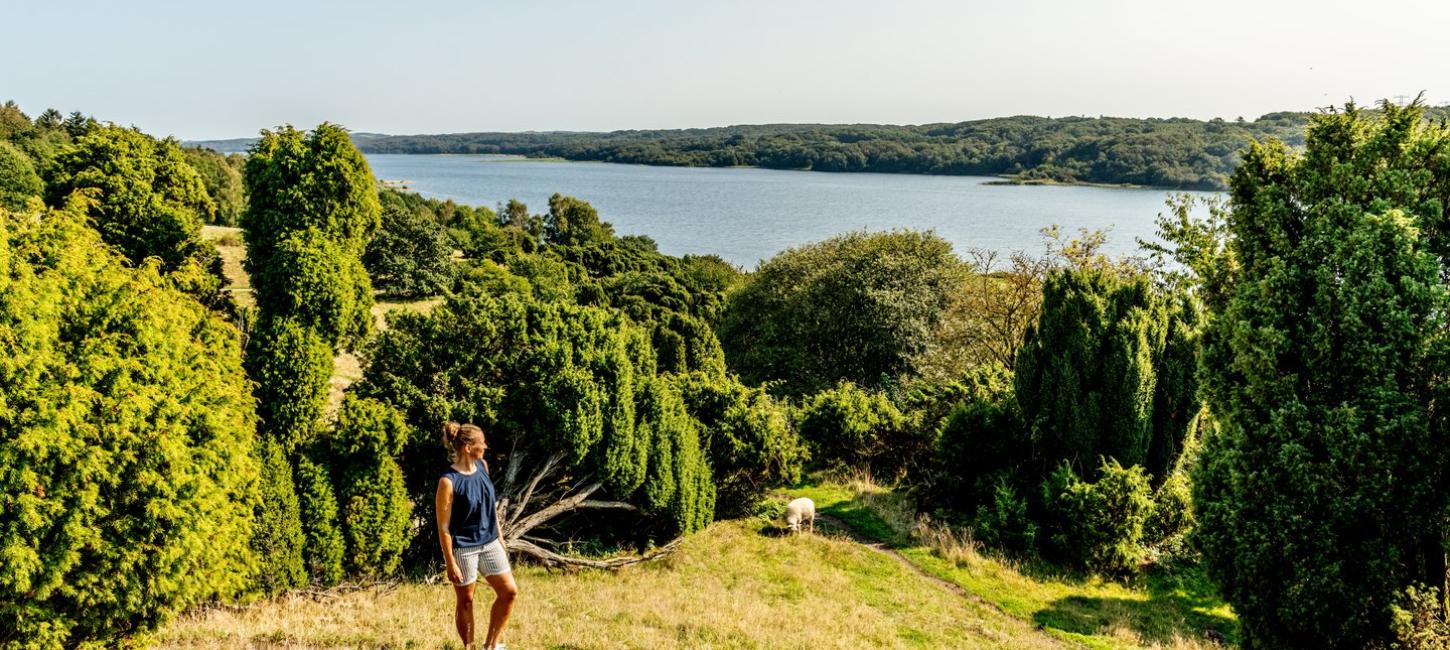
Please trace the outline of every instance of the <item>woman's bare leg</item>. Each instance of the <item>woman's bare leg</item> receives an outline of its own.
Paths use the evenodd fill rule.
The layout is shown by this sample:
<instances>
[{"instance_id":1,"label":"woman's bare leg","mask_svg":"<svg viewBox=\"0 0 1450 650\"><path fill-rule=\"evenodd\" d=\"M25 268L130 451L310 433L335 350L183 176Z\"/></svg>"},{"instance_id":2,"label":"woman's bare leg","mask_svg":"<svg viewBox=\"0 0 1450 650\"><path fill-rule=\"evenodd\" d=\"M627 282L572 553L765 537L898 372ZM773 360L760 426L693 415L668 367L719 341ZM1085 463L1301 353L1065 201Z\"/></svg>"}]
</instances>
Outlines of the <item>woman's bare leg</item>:
<instances>
[{"instance_id":1,"label":"woman's bare leg","mask_svg":"<svg viewBox=\"0 0 1450 650\"><path fill-rule=\"evenodd\" d=\"M518 593L518 589L510 572L484 578L496 593L496 598L490 610L490 620L488 632L483 647L487 650L492 650L499 641L512 609Z\"/></svg>"},{"instance_id":2,"label":"woman's bare leg","mask_svg":"<svg viewBox=\"0 0 1450 650\"><path fill-rule=\"evenodd\" d=\"M465 650L473 650L474 632L473 597L477 583L476 581L465 586L454 586L457 599L455 614L455 622L457 630Z\"/></svg>"}]
</instances>

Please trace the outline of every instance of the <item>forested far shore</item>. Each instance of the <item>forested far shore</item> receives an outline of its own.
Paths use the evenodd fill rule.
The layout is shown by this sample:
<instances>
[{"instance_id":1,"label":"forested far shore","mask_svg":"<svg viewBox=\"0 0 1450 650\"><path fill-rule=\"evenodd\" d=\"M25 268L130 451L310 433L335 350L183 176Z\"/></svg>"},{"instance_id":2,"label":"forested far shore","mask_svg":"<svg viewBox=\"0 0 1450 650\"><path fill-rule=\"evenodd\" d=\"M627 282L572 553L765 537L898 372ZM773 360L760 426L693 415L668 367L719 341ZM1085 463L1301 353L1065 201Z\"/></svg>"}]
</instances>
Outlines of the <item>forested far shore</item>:
<instances>
[{"instance_id":1,"label":"forested far shore","mask_svg":"<svg viewBox=\"0 0 1450 650\"><path fill-rule=\"evenodd\" d=\"M1311 112L1274 112L1250 121L1220 119L1014 116L961 122L903 126L867 124L776 124L664 130L625 130L609 132L490 132L424 135L353 134L356 145L366 153L405 154L504 154L543 158L668 166L715 167L751 166L771 169L952 175L1000 175L1024 183L1070 183L1147 186L1183 189L1224 190L1241 153L1251 141L1280 140L1294 147L1301 147ZM188 143L224 151L244 151L252 138ZM1450 115L1450 105L1426 109L1426 119L1441 120Z\"/></svg>"}]
</instances>

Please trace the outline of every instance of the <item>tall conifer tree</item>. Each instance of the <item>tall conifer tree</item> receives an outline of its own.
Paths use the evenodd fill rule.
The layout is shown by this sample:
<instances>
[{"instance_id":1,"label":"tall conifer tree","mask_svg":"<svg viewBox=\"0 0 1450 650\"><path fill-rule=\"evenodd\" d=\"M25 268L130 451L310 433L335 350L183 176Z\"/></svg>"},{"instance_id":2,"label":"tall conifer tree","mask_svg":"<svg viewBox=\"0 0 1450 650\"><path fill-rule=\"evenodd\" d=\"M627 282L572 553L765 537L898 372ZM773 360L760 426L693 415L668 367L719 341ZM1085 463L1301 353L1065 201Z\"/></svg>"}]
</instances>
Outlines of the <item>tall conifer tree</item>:
<instances>
[{"instance_id":1,"label":"tall conifer tree","mask_svg":"<svg viewBox=\"0 0 1450 650\"><path fill-rule=\"evenodd\" d=\"M1386 638L1389 627L1388 607L1400 590L1415 582L1443 588L1447 439L1444 405L1447 364L1445 267L1447 206L1450 200L1450 134L1444 126L1425 126L1419 108L1388 105L1374 114L1352 107L1313 119L1302 155L1276 141L1253 145L1233 179L1227 250L1213 260L1207 295L1224 297L1205 332L1203 391L1218 428L1207 439L1194 486L1205 562L1239 616L1246 647L1360 648Z\"/></svg>"},{"instance_id":2,"label":"tall conifer tree","mask_svg":"<svg viewBox=\"0 0 1450 650\"><path fill-rule=\"evenodd\" d=\"M288 126L263 133L246 162L244 178L249 200L241 219L248 248L247 266L255 291L260 315L248 348L247 370L256 383L261 431L288 458L296 487L280 480L267 488L278 497L263 504L264 525L258 534L259 545L273 547L272 559L287 565L267 573L273 590L296 586L304 558L314 578L327 583L341 575L343 537L337 521L338 499L328 473L311 463L299 474L297 461L303 446L313 443L325 403L335 350L362 342L371 328L371 287L360 258L380 221L379 199L370 169L344 128L324 123L308 134ZM289 547L305 538L308 558ZM281 506L300 502L307 512Z\"/></svg>"}]
</instances>

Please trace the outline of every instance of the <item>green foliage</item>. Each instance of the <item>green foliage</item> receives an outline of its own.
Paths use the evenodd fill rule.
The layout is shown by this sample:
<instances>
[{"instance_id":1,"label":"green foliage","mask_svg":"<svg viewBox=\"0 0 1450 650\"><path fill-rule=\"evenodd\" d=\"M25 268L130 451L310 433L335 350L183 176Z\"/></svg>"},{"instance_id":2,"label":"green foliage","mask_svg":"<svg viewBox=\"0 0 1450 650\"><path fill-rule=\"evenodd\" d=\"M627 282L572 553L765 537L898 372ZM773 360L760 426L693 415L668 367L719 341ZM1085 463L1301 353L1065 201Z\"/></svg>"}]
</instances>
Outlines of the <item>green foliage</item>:
<instances>
[{"instance_id":1,"label":"green foliage","mask_svg":"<svg viewBox=\"0 0 1450 650\"><path fill-rule=\"evenodd\" d=\"M381 196L383 206L380 229L363 254L362 261L377 288L397 296L413 298L437 295L448 287L454 274L453 242L444 226L425 207L412 208L394 191L384 191Z\"/></svg>"},{"instance_id":2,"label":"green foliage","mask_svg":"<svg viewBox=\"0 0 1450 650\"><path fill-rule=\"evenodd\" d=\"M1165 332L1162 345L1154 351L1154 386L1151 422L1152 432L1145 458L1145 468L1156 482L1162 482L1183 453L1184 442L1191 422L1202 408L1198 396L1198 371L1200 352L1200 340L1204 318L1202 310L1196 297L1182 291L1171 293L1168 298Z\"/></svg>"},{"instance_id":3,"label":"green foliage","mask_svg":"<svg viewBox=\"0 0 1450 650\"><path fill-rule=\"evenodd\" d=\"M274 564L264 585L273 590L299 586L305 532L307 570L315 580L327 584L340 579L345 551L338 518L352 516L350 494L334 487L330 458L300 456L304 450L327 451L316 437L338 346L354 346L366 337L371 327L372 288L359 256L379 225L379 200L369 168L343 128L325 123L306 135L289 126L272 133L265 130L246 161L244 179L249 201L240 219L249 252L245 264L255 291L259 316L248 345L247 370L254 383L264 432L280 457L268 471L278 500L265 502L261 516L269 525L255 543ZM295 497L289 483L294 464L298 483Z\"/></svg>"},{"instance_id":4,"label":"green foliage","mask_svg":"<svg viewBox=\"0 0 1450 650\"><path fill-rule=\"evenodd\" d=\"M18 106L13 100L7 100L5 104L0 107L0 139L12 139L29 131L32 127L31 120Z\"/></svg>"},{"instance_id":5,"label":"green foliage","mask_svg":"<svg viewBox=\"0 0 1450 650\"><path fill-rule=\"evenodd\" d=\"M18 211L26 207L27 200L33 197L37 198L41 196L44 190L44 185L29 157L23 152L7 142L0 140L0 208Z\"/></svg>"},{"instance_id":6,"label":"green foliage","mask_svg":"<svg viewBox=\"0 0 1450 650\"><path fill-rule=\"evenodd\" d=\"M1245 643L1257 647L1361 647L1390 637L1389 606L1409 584L1444 585L1447 427L1440 404L1445 387L1447 306L1443 265L1450 179L1450 133L1444 125L1424 126L1419 108L1385 105L1377 118L1354 108L1314 117L1302 155L1276 141L1252 146L1234 177L1228 230L1227 269L1203 292L1224 298L1204 333L1203 392L1217 427L1206 437L1194 481L1198 536L1206 566L1242 620Z\"/></svg>"},{"instance_id":7,"label":"green foliage","mask_svg":"<svg viewBox=\"0 0 1450 650\"><path fill-rule=\"evenodd\" d=\"M1018 483L1032 483L1028 465L1032 460L1029 434L1010 392L999 392L959 402L942 424L936 452L938 465L932 475L929 491L935 500L957 511L969 513L982 506L999 500L999 485L1005 481L1020 494L1026 486Z\"/></svg>"},{"instance_id":8,"label":"green foliage","mask_svg":"<svg viewBox=\"0 0 1450 650\"><path fill-rule=\"evenodd\" d=\"M812 459L819 464L841 464L849 466L873 466L879 463L899 468L900 455L906 453L907 439L915 433L909 426L909 421L883 394L864 390L849 382L844 382L835 387L808 397L801 407L798 416L798 425L802 438L810 445Z\"/></svg>"},{"instance_id":9,"label":"green foliage","mask_svg":"<svg viewBox=\"0 0 1450 650\"><path fill-rule=\"evenodd\" d=\"M489 259L501 261L513 252L533 253L540 248L542 236L542 217L530 216L524 203L512 200L497 214L485 207L472 208L458 206L448 214L440 214L440 221L446 224L450 235L466 257L472 259Z\"/></svg>"},{"instance_id":10,"label":"green foliage","mask_svg":"<svg viewBox=\"0 0 1450 650\"><path fill-rule=\"evenodd\" d=\"M794 396L821 390L844 380L868 388L878 388L884 379L916 374L916 361L927 347L952 292L965 274L965 266L953 255L950 244L932 233L900 231L888 233L856 232L786 251L762 264L731 297L718 331L729 364L747 383L780 382L771 386Z\"/></svg>"},{"instance_id":11,"label":"green foliage","mask_svg":"<svg viewBox=\"0 0 1450 650\"><path fill-rule=\"evenodd\" d=\"M1035 549L1038 527L1029 515L1029 503L1025 496L1019 494L1012 484L1000 476L991 491L991 500L979 506L971 521L972 538L990 546L1020 552L1027 552Z\"/></svg>"},{"instance_id":12,"label":"green foliage","mask_svg":"<svg viewBox=\"0 0 1450 650\"><path fill-rule=\"evenodd\" d=\"M1130 466L1145 463L1153 437L1155 373L1154 355L1162 346L1165 312L1145 277L1124 275L1105 269L1053 271L1043 286L1043 305L1038 324L1030 329L1017 358L1014 378L1017 401L1045 462L1050 466L1064 460L1077 471L1090 471L1100 455Z\"/></svg>"},{"instance_id":13,"label":"green foliage","mask_svg":"<svg viewBox=\"0 0 1450 650\"><path fill-rule=\"evenodd\" d=\"M1109 573L1129 573L1135 571L1145 556L1143 543L1144 526L1153 508L1148 478L1139 465L1124 469L1116 460L1104 459L1098 470L1098 481L1091 483L1083 481L1065 462L1043 483L1043 499L1047 515L1046 530L1053 549L1057 554L1091 570Z\"/></svg>"},{"instance_id":14,"label":"green foliage","mask_svg":"<svg viewBox=\"0 0 1450 650\"><path fill-rule=\"evenodd\" d=\"M328 383L333 367L332 347L313 330L291 319L263 320L256 326L249 341L245 362L248 373L255 385L253 390L258 402L258 412L270 436L282 444L284 453L289 454L312 440L327 397Z\"/></svg>"},{"instance_id":15,"label":"green foliage","mask_svg":"<svg viewBox=\"0 0 1450 650\"><path fill-rule=\"evenodd\" d=\"M1153 493L1153 507L1144 529L1145 544L1169 552L1183 550L1187 537L1195 527L1195 518L1193 510L1191 481L1187 472L1173 470Z\"/></svg>"},{"instance_id":16,"label":"green foliage","mask_svg":"<svg viewBox=\"0 0 1450 650\"><path fill-rule=\"evenodd\" d=\"M754 506L771 486L798 482L807 452L792 424L788 408L763 390L745 386L732 376L722 376L697 371L673 376L671 380L678 389L690 415L699 422L702 440L716 484L716 510L720 517L740 516Z\"/></svg>"},{"instance_id":17,"label":"green foliage","mask_svg":"<svg viewBox=\"0 0 1450 650\"><path fill-rule=\"evenodd\" d=\"M637 164L728 167L743 166L824 171L986 175L1009 175L1025 182L1069 182L1116 183L1221 190L1251 138L1277 137L1293 144L1301 142L1308 113L1270 113L1250 122L1230 123L1223 120L1091 117L1052 118L1021 116L914 126L789 124L749 125L687 130L635 130L604 133L481 133L370 138L363 146L374 153L501 153Z\"/></svg>"},{"instance_id":18,"label":"green foliage","mask_svg":"<svg viewBox=\"0 0 1450 650\"><path fill-rule=\"evenodd\" d=\"M676 530L686 533L701 529L714 518L715 487L706 458L701 449L697 422L690 416L678 393L669 382L657 379L643 383L639 395L638 417L640 421L638 435L647 452L648 462L642 491L645 504L654 511L668 513Z\"/></svg>"},{"instance_id":19,"label":"green foliage","mask_svg":"<svg viewBox=\"0 0 1450 650\"><path fill-rule=\"evenodd\" d=\"M354 574L367 577L385 576L396 570L409 541L411 511L402 471L395 459L402 451L408 437L408 429L401 415L383 403L348 395L341 408L335 432L330 437L330 459L337 481L341 506L341 522L346 538L347 568Z\"/></svg>"},{"instance_id":20,"label":"green foliage","mask_svg":"<svg viewBox=\"0 0 1450 650\"><path fill-rule=\"evenodd\" d=\"M200 225L216 211L201 179L173 140L158 141L138 131L112 125L93 128L59 153L46 193L50 205L62 205L73 192L79 191L91 199L86 212L104 240L137 265L149 257L160 258L164 272L172 272L189 260L197 260L206 267L216 252L200 240Z\"/></svg>"},{"instance_id":21,"label":"green foliage","mask_svg":"<svg viewBox=\"0 0 1450 650\"><path fill-rule=\"evenodd\" d=\"M370 170L341 127L324 123L306 135L290 127L264 133L247 158L245 180L249 200L241 221L248 249L247 265L263 319L285 316L299 318L332 345L352 345L366 336L370 326L371 288L359 258L379 225L380 205Z\"/></svg>"},{"instance_id":22,"label":"green foliage","mask_svg":"<svg viewBox=\"0 0 1450 650\"><path fill-rule=\"evenodd\" d=\"M614 236L613 228L609 223L601 221L596 210L586 202L556 193L549 198L549 212L543 217L543 239L546 243L563 246L586 244L591 242L612 240Z\"/></svg>"},{"instance_id":23,"label":"green foliage","mask_svg":"<svg viewBox=\"0 0 1450 650\"><path fill-rule=\"evenodd\" d=\"M1392 640L1387 646L1392 650L1450 650L1450 627L1438 587L1407 586L1390 608Z\"/></svg>"},{"instance_id":24,"label":"green foliage","mask_svg":"<svg viewBox=\"0 0 1450 650\"><path fill-rule=\"evenodd\" d=\"M341 580L343 573L344 542L338 520L338 500L325 465L315 461L305 453L296 458L295 484L298 500L298 511L304 539L303 555L307 573L312 582L324 585L335 585Z\"/></svg>"},{"instance_id":25,"label":"green foliage","mask_svg":"<svg viewBox=\"0 0 1450 650\"><path fill-rule=\"evenodd\" d=\"M330 348L339 346L350 347L363 339L370 330L372 297L368 275L360 260L322 232L310 229L288 234L274 246L269 266L253 270L250 280L255 288L258 309L264 319L286 318L322 337Z\"/></svg>"},{"instance_id":26,"label":"green foliage","mask_svg":"<svg viewBox=\"0 0 1450 650\"><path fill-rule=\"evenodd\" d=\"M263 136L253 147L246 161L244 179L249 203L241 221L246 233L249 272L255 272L271 265L277 246L289 234L310 229L323 233L343 250L359 255L377 229L380 217L380 204L371 173L364 157L352 144L345 129L325 122L307 134L287 125L274 131L263 131Z\"/></svg>"},{"instance_id":27,"label":"green foliage","mask_svg":"<svg viewBox=\"0 0 1450 650\"><path fill-rule=\"evenodd\" d=\"M169 285L154 264L134 269L104 249L99 237L84 225L85 216L69 211L17 216L0 209L0 621L0 646L35 648L122 646L132 636L154 631L175 613L213 598L227 598L245 589L257 565L248 545L258 493L254 411L240 361L237 331Z\"/></svg>"},{"instance_id":28,"label":"green foliage","mask_svg":"<svg viewBox=\"0 0 1450 650\"><path fill-rule=\"evenodd\" d=\"M301 518L301 509L293 475L293 467L280 442L262 436L259 456L261 461L260 500L255 511L255 524L250 543L260 561L254 587L268 594L306 585L308 575L303 548L305 540Z\"/></svg>"},{"instance_id":29,"label":"green foliage","mask_svg":"<svg viewBox=\"0 0 1450 650\"><path fill-rule=\"evenodd\" d=\"M208 195L215 205L215 211L210 216L208 223L225 226L236 226L245 205L241 172L245 158L238 154L224 155L209 149L189 147L183 150L186 160L198 174Z\"/></svg>"},{"instance_id":30,"label":"green foliage","mask_svg":"<svg viewBox=\"0 0 1450 650\"><path fill-rule=\"evenodd\" d=\"M604 484L610 499L634 501L687 533L713 518L714 488L698 425L688 415L676 390L655 377L654 359L646 332L614 310L538 299L530 284L500 268L483 266L488 272L466 276L442 305L427 315L398 315L366 352L367 370L355 389L359 395L377 399L403 412L412 432L403 449L401 466L416 504L428 508L431 480L446 457L433 435L438 423L450 419L475 422L488 432L489 445L539 465L556 456L565 476L589 473Z\"/></svg>"}]
</instances>

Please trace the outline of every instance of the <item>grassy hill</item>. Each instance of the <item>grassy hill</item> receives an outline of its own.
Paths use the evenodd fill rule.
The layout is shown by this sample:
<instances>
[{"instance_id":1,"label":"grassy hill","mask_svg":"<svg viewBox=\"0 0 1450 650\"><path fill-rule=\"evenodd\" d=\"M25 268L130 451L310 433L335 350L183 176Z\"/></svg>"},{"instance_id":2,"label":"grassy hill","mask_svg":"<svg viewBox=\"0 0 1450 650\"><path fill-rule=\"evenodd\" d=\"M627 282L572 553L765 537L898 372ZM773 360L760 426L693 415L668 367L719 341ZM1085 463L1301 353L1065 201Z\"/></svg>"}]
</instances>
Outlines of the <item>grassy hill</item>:
<instances>
[{"instance_id":1,"label":"grassy hill","mask_svg":"<svg viewBox=\"0 0 1450 650\"><path fill-rule=\"evenodd\" d=\"M538 567L516 567L522 596L506 640L511 648L1048 648L1073 647L982 601L961 596L912 571L893 558L838 535L780 536L775 525L756 518L719 522L689 539L675 555L656 563L625 568L617 573L592 572L550 573ZM298 647L437 647L457 644L452 632L452 594L446 583L413 583L312 597L295 595L238 610L218 609L196 613L172 624L160 635L163 648Z\"/></svg>"},{"instance_id":2,"label":"grassy hill","mask_svg":"<svg viewBox=\"0 0 1450 650\"><path fill-rule=\"evenodd\" d=\"M777 522L760 517L719 522L688 539L676 554L658 562L610 572L552 572L533 566L514 567L523 593L506 642L514 649L699 648L1218 648L1211 635L1233 642L1233 617L1196 573L1154 573L1130 586L1089 576L1068 576L982 554L968 541L937 530L908 534L900 527L916 518L904 500L887 489L859 482L812 482L776 496L779 502L800 494L815 498L823 515L815 535L783 535ZM240 608L216 608L194 612L171 624L159 636L160 648L321 647L458 647L451 626L451 590L436 576L426 580L290 595Z\"/></svg>"}]
</instances>

